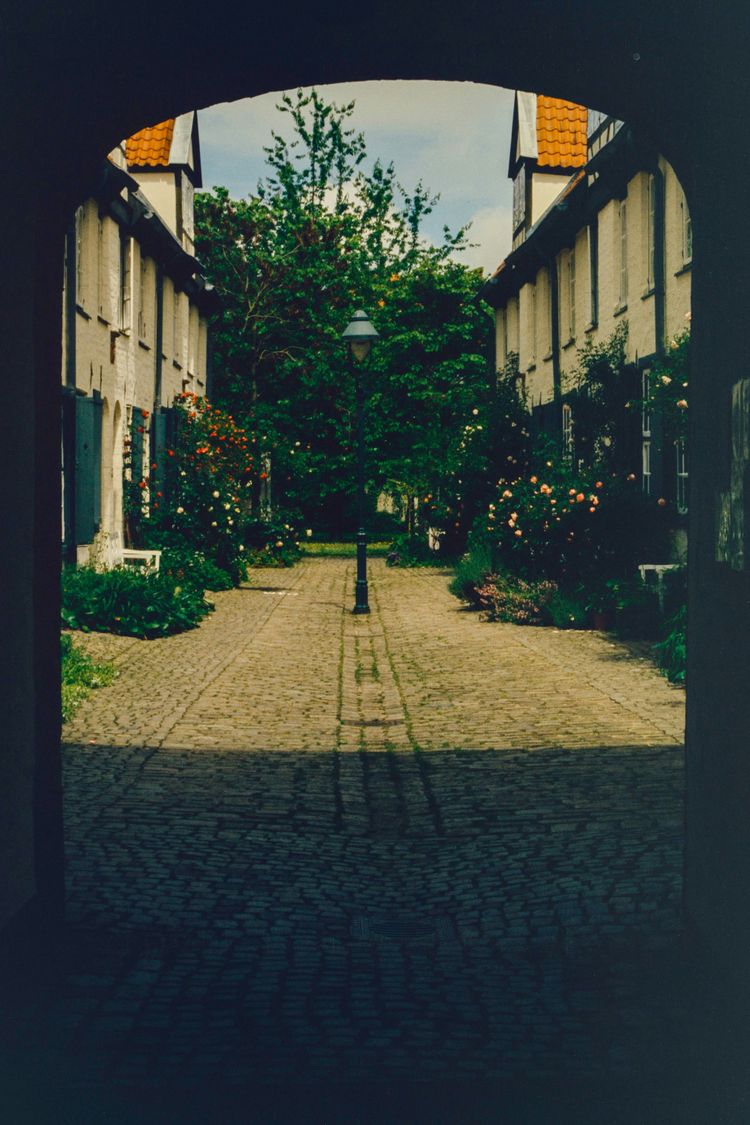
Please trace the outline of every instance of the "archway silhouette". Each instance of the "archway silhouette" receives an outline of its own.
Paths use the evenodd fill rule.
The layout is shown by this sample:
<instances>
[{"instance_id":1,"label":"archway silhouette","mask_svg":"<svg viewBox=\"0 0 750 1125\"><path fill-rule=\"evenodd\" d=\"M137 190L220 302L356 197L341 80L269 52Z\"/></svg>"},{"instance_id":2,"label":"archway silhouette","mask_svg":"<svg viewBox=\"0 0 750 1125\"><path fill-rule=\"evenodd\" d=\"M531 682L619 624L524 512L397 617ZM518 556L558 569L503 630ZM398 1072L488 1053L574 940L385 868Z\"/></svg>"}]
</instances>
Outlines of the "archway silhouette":
<instances>
[{"instance_id":1,"label":"archway silhouette","mask_svg":"<svg viewBox=\"0 0 750 1125\"><path fill-rule=\"evenodd\" d=\"M690 627L686 900L688 922L711 948L736 964L744 952L750 909L746 888L750 877L750 760L746 752L750 585L741 546L729 562L717 548L717 523L728 518L741 540L749 446L745 384L746 254L750 234L743 187L748 154L744 143L745 50L750 24L748 11L710 12L697 0L672 8L637 0L624 11L598 0L580 0L567 7L554 4L477 6L459 13L448 3L379 6L347 13L311 7L290 21L287 11L228 3L210 23L198 3L136 2L125 22L116 10L89 11L75 0L62 11L29 5L13 14L5 33L3 144L14 166L0 187L5 225L3 276L14 281L0 311L9 427L2 446L2 491L8 544L2 558L6 634L4 675L6 747L0 783L8 805L3 868L8 873L0 904L0 924L62 913L62 829L58 747L57 666L58 598L50 577L59 547L59 466L58 411L62 250L65 223L103 153L146 121L242 96L293 86L376 78L438 78L534 89L595 106L627 120L669 159L685 188L695 224L694 242ZM717 153L731 154L731 167L716 175Z\"/></svg>"}]
</instances>

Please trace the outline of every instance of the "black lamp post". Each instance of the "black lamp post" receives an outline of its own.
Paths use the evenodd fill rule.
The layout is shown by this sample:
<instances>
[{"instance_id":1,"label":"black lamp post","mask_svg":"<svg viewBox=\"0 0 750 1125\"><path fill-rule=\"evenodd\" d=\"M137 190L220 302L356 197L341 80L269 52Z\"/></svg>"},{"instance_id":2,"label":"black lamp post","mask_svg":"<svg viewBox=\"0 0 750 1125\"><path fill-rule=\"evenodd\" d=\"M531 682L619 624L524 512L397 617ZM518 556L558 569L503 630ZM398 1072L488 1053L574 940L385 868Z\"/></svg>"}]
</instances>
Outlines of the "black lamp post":
<instances>
[{"instance_id":1,"label":"black lamp post","mask_svg":"<svg viewBox=\"0 0 750 1125\"><path fill-rule=\"evenodd\" d=\"M363 311L358 309L341 337L348 343L350 364L354 367L356 388L358 443L357 454L357 491L358 513L357 552L357 572L353 613L358 614L369 614L368 590L366 564L365 497L364 449L364 390L359 367L369 354L372 344L380 336Z\"/></svg>"}]
</instances>

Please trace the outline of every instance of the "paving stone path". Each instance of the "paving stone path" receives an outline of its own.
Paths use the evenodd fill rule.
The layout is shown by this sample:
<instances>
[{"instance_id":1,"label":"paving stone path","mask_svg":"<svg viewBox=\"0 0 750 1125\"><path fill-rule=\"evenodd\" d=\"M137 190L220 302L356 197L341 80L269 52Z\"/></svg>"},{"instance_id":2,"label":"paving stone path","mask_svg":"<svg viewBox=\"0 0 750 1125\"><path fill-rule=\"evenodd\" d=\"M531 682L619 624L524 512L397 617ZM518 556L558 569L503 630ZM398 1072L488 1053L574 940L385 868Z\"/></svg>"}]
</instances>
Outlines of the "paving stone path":
<instances>
[{"instance_id":1,"label":"paving stone path","mask_svg":"<svg viewBox=\"0 0 750 1125\"><path fill-rule=\"evenodd\" d=\"M600 634L485 624L451 598L442 571L393 569L371 560L371 616L352 616L354 561L310 558L291 570L255 571L250 586L213 596L217 610L195 631L151 643L95 634L82 639L93 654L115 660L120 674L112 685L93 694L63 731L70 914L61 981L12 1023L11 1048L29 1059L44 1027L44 1064L83 1088L232 1087L254 1082L509 1080L529 1072L590 1083L600 1076L648 1072L683 1016L653 988L679 939L684 697L657 674L649 660Z\"/></svg>"}]
</instances>

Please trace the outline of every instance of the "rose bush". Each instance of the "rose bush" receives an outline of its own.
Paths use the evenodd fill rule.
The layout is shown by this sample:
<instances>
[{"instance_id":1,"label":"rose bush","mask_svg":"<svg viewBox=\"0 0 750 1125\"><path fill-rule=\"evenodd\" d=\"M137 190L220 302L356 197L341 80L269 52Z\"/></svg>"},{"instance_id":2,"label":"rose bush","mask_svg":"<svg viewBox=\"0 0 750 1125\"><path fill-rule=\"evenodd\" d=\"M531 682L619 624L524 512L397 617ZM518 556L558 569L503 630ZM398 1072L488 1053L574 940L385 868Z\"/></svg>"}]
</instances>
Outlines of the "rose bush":
<instances>
[{"instance_id":1,"label":"rose bush","mask_svg":"<svg viewBox=\"0 0 750 1125\"><path fill-rule=\"evenodd\" d=\"M495 500L489 505L480 529L492 547L494 562L527 579L547 578L569 589L587 577L629 573L642 558L666 558L668 551L668 531L662 508L639 490L633 474L621 476L598 476L596 470L576 470L563 459L546 457L535 472L499 486Z\"/></svg>"},{"instance_id":2,"label":"rose bush","mask_svg":"<svg viewBox=\"0 0 750 1125\"><path fill-rule=\"evenodd\" d=\"M234 421L231 415L195 394L187 392L175 399L178 418L174 447L166 450L167 462L160 488L149 492L149 502L142 524L144 540L152 545L197 551L227 573L236 582L244 575L245 529L251 517L252 488L260 476L257 439Z\"/></svg>"}]
</instances>

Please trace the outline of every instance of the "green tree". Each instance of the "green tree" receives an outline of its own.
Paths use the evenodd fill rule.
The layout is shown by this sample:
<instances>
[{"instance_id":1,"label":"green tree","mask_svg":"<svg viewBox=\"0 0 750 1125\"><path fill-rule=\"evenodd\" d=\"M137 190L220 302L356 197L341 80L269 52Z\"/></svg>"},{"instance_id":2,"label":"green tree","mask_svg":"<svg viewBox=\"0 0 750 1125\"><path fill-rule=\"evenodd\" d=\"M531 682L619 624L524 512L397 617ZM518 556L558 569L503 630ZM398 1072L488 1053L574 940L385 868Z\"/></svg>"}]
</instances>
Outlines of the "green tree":
<instances>
[{"instance_id":1,"label":"green tree","mask_svg":"<svg viewBox=\"0 0 750 1125\"><path fill-rule=\"evenodd\" d=\"M466 231L445 232L439 247L422 238L422 223L437 201L420 183L410 193L399 185L393 165L377 162L367 170L365 138L348 124L355 104L329 105L315 92L284 95L278 108L291 124L291 139L275 132L265 152L270 172L246 200L232 200L223 187L197 197L198 252L209 276L222 293L224 311L215 336L215 398L257 433L264 447L272 450L274 494L281 503L301 509L309 521L330 524L352 512L356 427L353 377L340 335L357 305L365 307L382 336L364 372L368 393L368 478L371 497L384 488L414 496L446 490L455 470L463 428L474 404L488 385L487 349L491 326L490 314L474 301L480 274L452 261L452 251L466 244Z\"/></svg>"}]
</instances>

